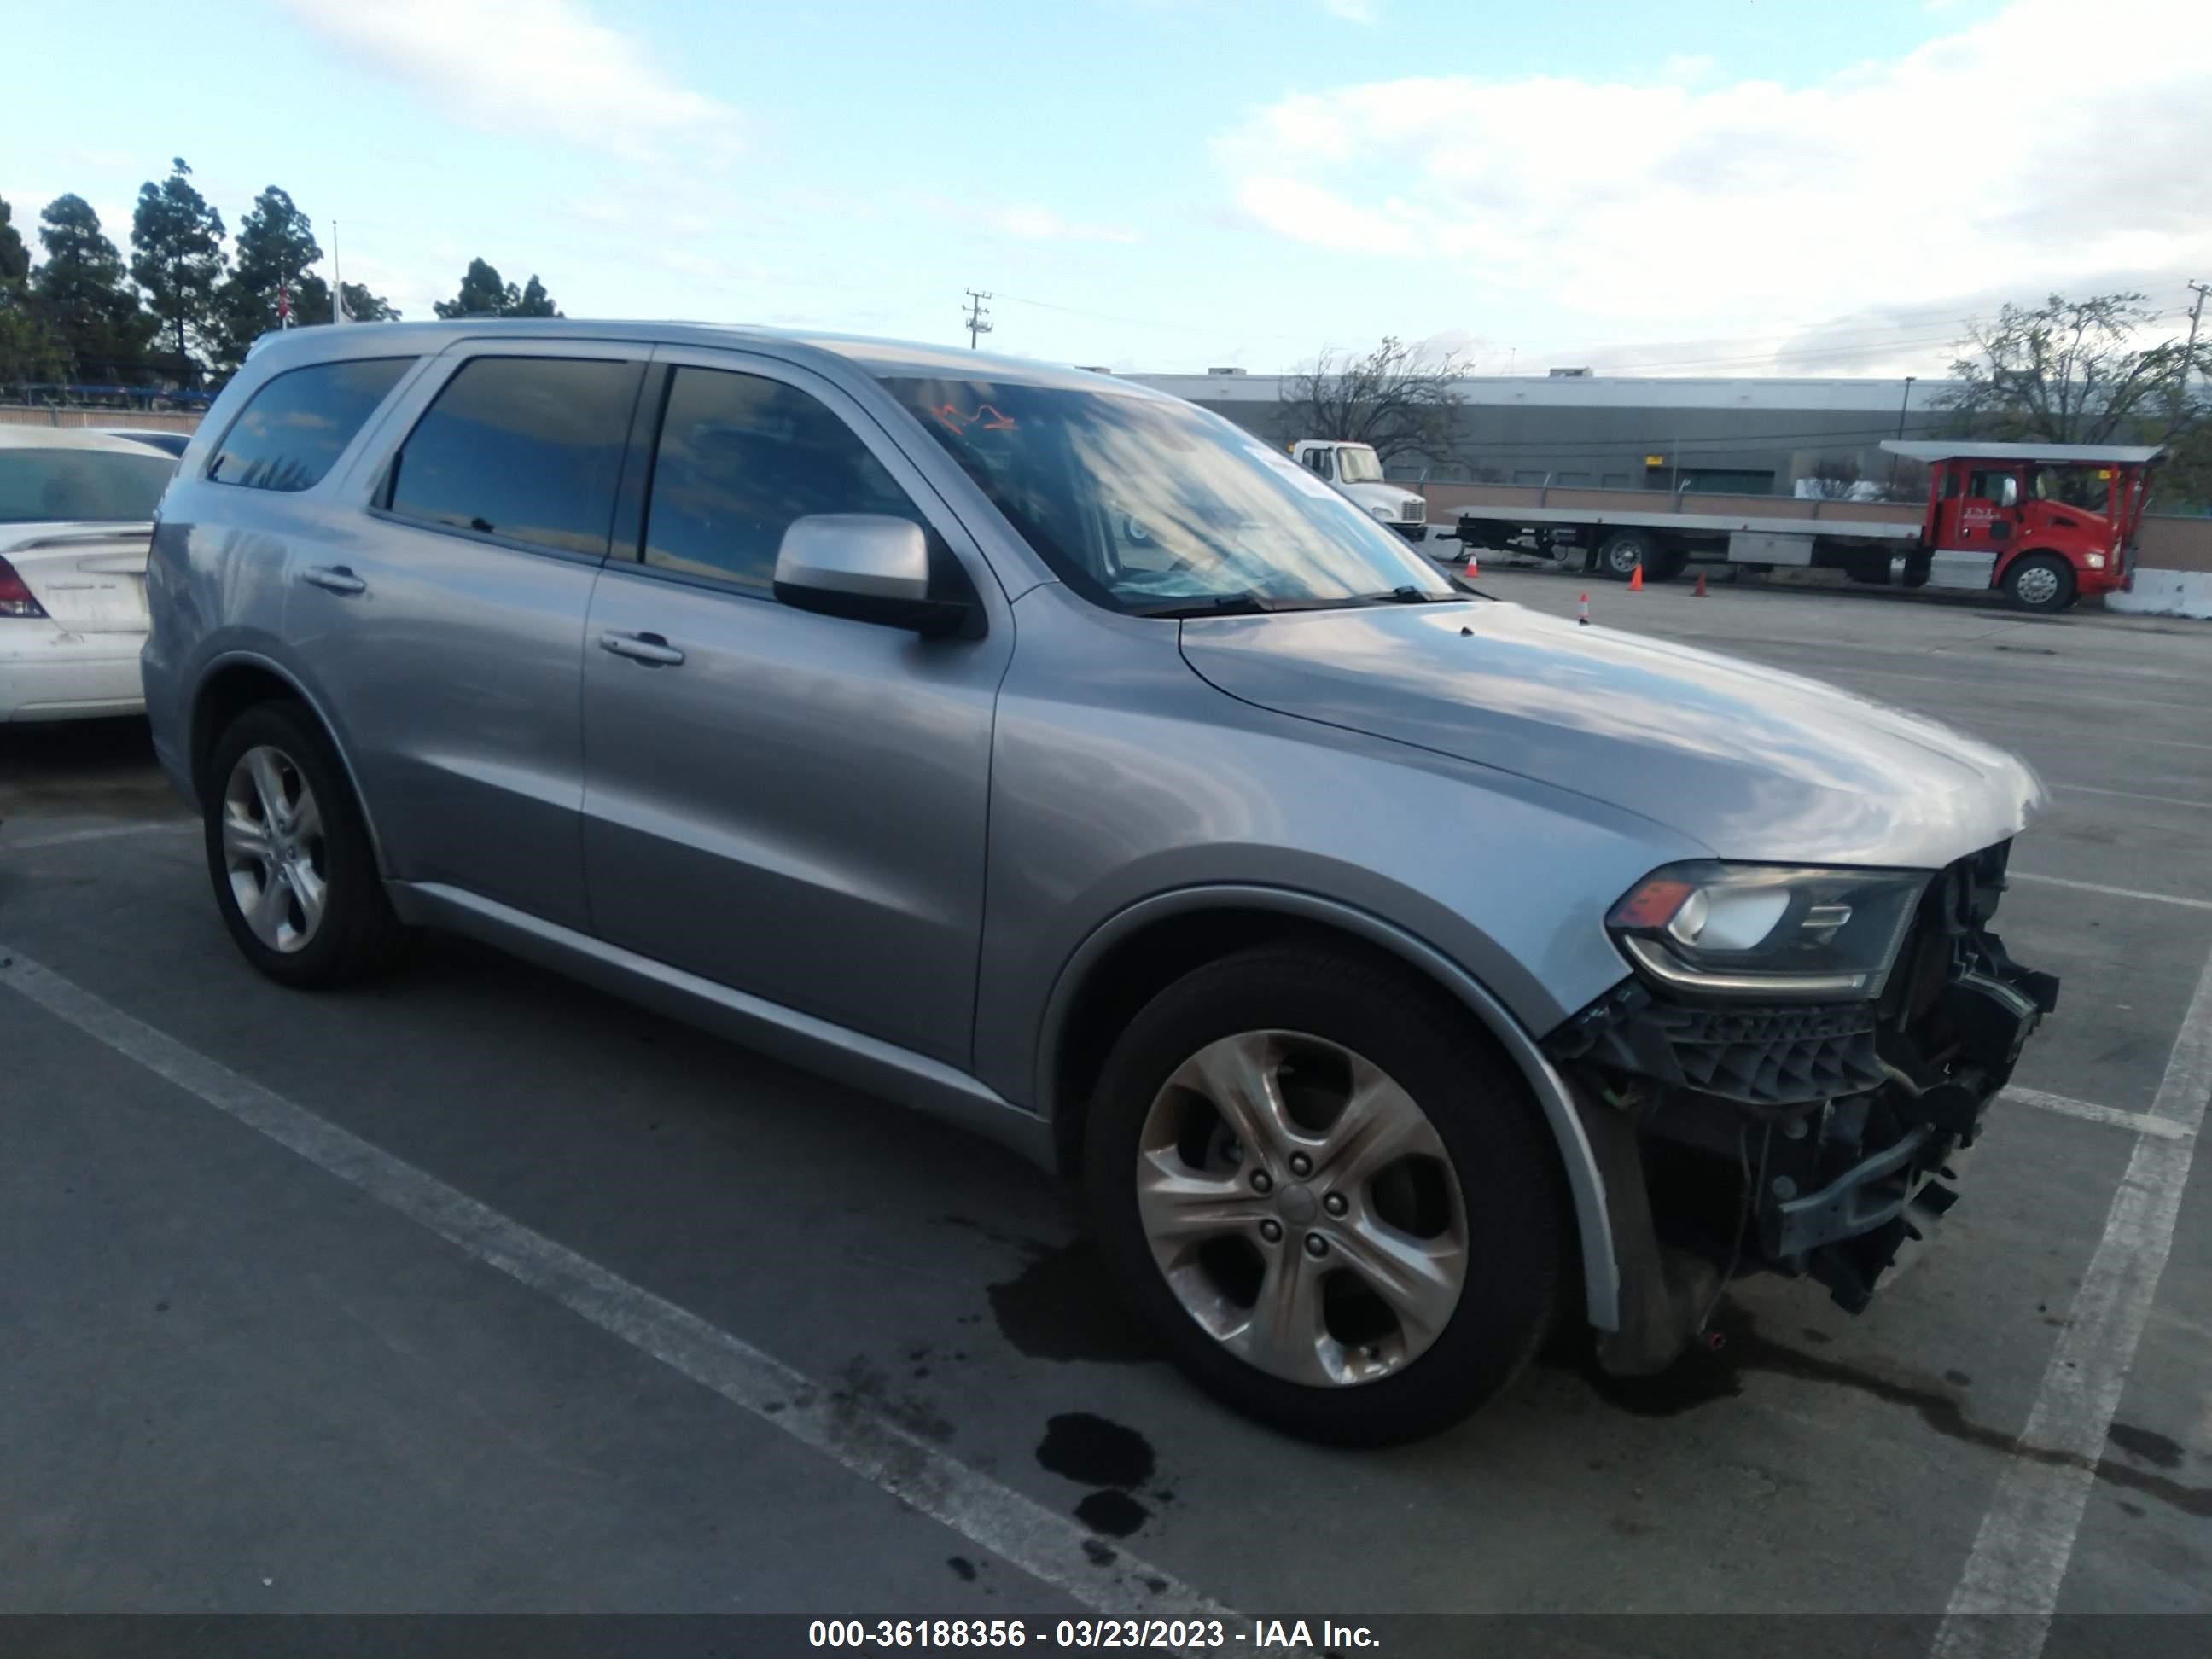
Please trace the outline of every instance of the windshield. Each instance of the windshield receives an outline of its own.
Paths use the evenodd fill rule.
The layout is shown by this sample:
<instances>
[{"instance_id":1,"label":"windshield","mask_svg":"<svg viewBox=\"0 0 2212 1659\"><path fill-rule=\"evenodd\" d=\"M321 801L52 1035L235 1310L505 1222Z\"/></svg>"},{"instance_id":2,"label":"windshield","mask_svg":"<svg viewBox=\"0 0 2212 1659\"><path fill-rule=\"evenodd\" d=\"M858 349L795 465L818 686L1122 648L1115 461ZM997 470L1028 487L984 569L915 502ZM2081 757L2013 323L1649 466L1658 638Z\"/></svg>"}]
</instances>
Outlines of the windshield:
<instances>
[{"instance_id":1,"label":"windshield","mask_svg":"<svg viewBox=\"0 0 2212 1659\"><path fill-rule=\"evenodd\" d=\"M1455 597L1455 587L1389 531L1293 460L1224 421L1188 404L1138 395L968 380L887 377L884 382L1061 579L1094 601L1139 614L1211 605L1262 610Z\"/></svg>"},{"instance_id":2,"label":"windshield","mask_svg":"<svg viewBox=\"0 0 2212 1659\"><path fill-rule=\"evenodd\" d=\"M1385 473L1373 449L1363 446L1340 447L1338 451L1339 481L1348 484L1382 482Z\"/></svg>"},{"instance_id":3,"label":"windshield","mask_svg":"<svg viewBox=\"0 0 2212 1659\"><path fill-rule=\"evenodd\" d=\"M149 450L142 454L92 449L0 447L0 523L58 521L148 521L176 466L175 459Z\"/></svg>"}]
</instances>

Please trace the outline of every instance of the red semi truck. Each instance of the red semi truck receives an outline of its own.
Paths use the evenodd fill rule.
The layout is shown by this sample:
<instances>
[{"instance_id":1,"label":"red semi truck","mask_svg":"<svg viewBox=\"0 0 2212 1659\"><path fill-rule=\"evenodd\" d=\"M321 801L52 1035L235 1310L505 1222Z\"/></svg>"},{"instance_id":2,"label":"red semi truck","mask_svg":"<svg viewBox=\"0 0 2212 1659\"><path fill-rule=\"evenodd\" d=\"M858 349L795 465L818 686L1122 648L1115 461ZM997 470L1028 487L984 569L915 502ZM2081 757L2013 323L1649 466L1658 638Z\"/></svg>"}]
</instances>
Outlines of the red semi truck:
<instances>
[{"instance_id":1,"label":"red semi truck","mask_svg":"<svg viewBox=\"0 0 2212 1659\"><path fill-rule=\"evenodd\" d=\"M1582 561L1595 573L1626 582L1642 567L1647 580L1668 580L1693 561L1717 561L1762 570L1784 565L1840 569L1855 581L1957 591L2002 591L2018 608L2046 613L2065 610L2078 599L2129 587L2152 471L2167 453L2157 447L1891 441L1882 448L1929 466L1929 493L1920 523L1838 517L1763 517L1632 507L1473 507L1458 513L1457 538L1468 546Z\"/></svg>"}]
</instances>

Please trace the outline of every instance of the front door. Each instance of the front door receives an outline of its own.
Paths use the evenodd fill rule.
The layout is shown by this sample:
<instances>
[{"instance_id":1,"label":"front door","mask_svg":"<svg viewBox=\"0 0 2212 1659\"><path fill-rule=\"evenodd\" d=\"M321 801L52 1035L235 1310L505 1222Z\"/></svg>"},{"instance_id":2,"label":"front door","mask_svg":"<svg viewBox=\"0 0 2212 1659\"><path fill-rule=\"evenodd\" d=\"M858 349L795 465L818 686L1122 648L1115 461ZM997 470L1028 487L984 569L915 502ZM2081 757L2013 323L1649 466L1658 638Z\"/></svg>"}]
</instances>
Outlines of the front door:
<instances>
[{"instance_id":1,"label":"front door","mask_svg":"<svg viewBox=\"0 0 2212 1659\"><path fill-rule=\"evenodd\" d=\"M2000 556L2008 550L2017 533L2021 498L2019 476L2014 469L1967 465L1963 494L1954 505L1954 537L1948 545L1958 550Z\"/></svg>"},{"instance_id":2,"label":"front door","mask_svg":"<svg viewBox=\"0 0 2212 1659\"><path fill-rule=\"evenodd\" d=\"M913 467L852 398L816 375L748 354L662 349L647 391L664 404L637 558L609 562L592 599L584 674L586 863L594 930L609 942L744 992L957 1065L968 1060L981 910L994 696L1012 647L1012 621L981 557ZM953 580L968 580L993 608L983 638L940 638L787 608L771 592L782 532L803 514L890 514L922 523Z\"/></svg>"}]
</instances>

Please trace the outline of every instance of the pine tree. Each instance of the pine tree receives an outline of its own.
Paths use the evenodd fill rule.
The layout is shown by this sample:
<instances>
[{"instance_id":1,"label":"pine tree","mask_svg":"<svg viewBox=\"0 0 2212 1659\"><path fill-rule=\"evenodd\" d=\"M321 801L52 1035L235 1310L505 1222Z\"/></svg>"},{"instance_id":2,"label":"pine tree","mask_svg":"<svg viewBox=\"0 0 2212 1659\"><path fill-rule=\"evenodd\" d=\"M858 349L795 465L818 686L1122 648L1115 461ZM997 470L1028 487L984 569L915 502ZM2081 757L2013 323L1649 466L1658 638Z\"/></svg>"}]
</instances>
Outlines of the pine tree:
<instances>
[{"instance_id":1,"label":"pine tree","mask_svg":"<svg viewBox=\"0 0 2212 1659\"><path fill-rule=\"evenodd\" d=\"M263 190L237 228L231 270L216 291L213 307L216 361L223 369L234 370L258 337L280 326L279 292L289 289L290 311L295 324L325 323L332 319L328 283L308 270L323 257L308 218L284 190L272 185Z\"/></svg>"},{"instance_id":2,"label":"pine tree","mask_svg":"<svg viewBox=\"0 0 2212 1659\"><path fill-rule=\"evenodd\" d=\"M29 286L34 305L65 352L67 377L83 381L143 383L149 378L148 350L159 321L142 310L114 244L103 234L97 214L82 198L68 193L50 202L42 212L40 238L47 257L32 275Z\"/></svg>"},{"instance_id":3,"label":"pine tree","mask_svg":"<svg viewBox=\"0 0 2212 1659\"><path fill-rule=\"evenodd\" d=\"M131 276L147 293L149 307L171 335L174 355L173 371L181 379L190 379L196 370L190 356L192 346L214 347L214 297L224 270L223 221L190 182L191 168L181 157L173 159L173 172L165 181L143 185L133 218Z\"/></svg>"}]
</instances>

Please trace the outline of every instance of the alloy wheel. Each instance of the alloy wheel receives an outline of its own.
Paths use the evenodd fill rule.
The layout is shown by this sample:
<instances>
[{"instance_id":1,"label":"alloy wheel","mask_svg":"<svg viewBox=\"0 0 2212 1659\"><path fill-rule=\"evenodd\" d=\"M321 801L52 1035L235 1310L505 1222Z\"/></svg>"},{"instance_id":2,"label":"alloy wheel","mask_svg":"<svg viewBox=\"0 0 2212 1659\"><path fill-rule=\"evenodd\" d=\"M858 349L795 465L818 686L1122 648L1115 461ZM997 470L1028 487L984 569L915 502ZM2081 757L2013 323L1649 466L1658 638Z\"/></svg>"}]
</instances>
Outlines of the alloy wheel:
<instances>
[{"instance_id":1,"label":"alloy wheel","mask_svg":"<svg viewBox=\"0 0 2212 1659\"><path fill-rule=\"evenodd\" d=\"M1154 1099L1143 1126L1135 1173L1139 1215L1155 1262L1183 1309L1216 1340L1262 1372L1311 1387L1366 1383L1404 1369L1440 1336L1459 1304L1468 1270L1468 1224L1461 1188L1437 1128L1406 1089L1349 1048L1308 1034L1258 1030L1212 1041L1175 1070Z\"/></svg>"},{"instance_id":2,"label":"alloy wheel","mask_svg":"<svg viewBox=\"0 0 2212 1659\"><path fill-rule=\"evenodd\" d=\"M232 897L254 936L268 948L289 955L304 949L317 934L328 908L326 851L320 807L298 765L281 750L265 744L246 750L233 766L223 790L220 843Z\"/></svg>"}]
</instances>

